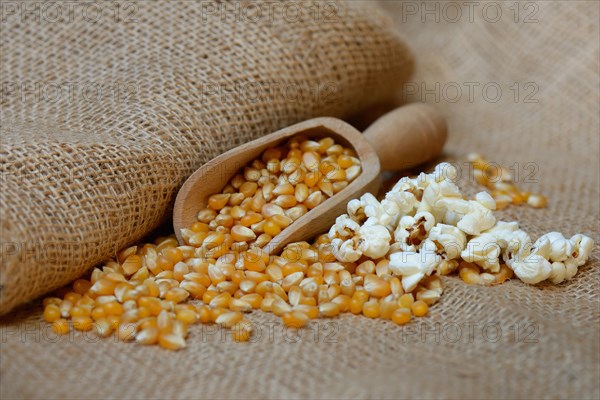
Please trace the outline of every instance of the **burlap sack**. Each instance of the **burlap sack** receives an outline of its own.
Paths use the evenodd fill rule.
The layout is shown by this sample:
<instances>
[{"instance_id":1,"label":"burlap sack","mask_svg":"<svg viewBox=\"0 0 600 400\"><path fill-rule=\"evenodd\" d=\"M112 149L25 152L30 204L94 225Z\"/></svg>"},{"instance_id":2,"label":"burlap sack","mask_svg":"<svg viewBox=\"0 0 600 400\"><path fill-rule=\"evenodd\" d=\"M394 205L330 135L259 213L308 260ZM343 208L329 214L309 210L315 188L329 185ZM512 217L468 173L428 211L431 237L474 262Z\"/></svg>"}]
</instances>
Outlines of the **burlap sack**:
<instances>
[{"instance_id":1,"label":"burlap sack","mask_svg":"<svg viewBox=\"0 0 600 400\"><path fill-rule=\"evenodd\" d=\"M258 311L249 316L261 334L254 343L236 344L208 325L191 329L188 349L175 353L107 340L98 342L79 334L56 340L40 321L40 307L21 308L2 323L1 397L54 398L304 398L599 398L600 364L598 244L591 259L572 281L557 286L543 285L532 287L513 280L494 288L468 286L452 276L443 281L448 285L440 303L433 307L429 317L418 319L403 328L388 322L347 315L334 320L314 322L298 340L294 333L282 331L277 318ZM588 234L599 244L599 133L598 65L600 5L595 1L511 2L406 2L383 2L383 6L416 53L417 73L405 87L405 100L424 100L440 108L450 123L449 159L458 160L472 150L520 171L519 186L548 195L549 207L543 210L520 207L507 208L498 215L505 220L518 220L534 237L551 230ZM493 83L501 86L503 96L494 103ZM446 4L457 5L463 10L459 19ZM479 189L463 175L470 194ZM462 87L462 97L455 101L454 84ZM496 3L503 13L499 21L494 16ZM469 99L469 85L479 90ZM484 97L480 90L487 84L490 92ZM513 10L519 10L517 23ZM468 9L473 6L472 21Z\"/></svg>"},{"instance_id":2,"label":"burlap sack","mask_svg":"<svg viewBox=\"0 0 600 400\"><path fill-rule=\"evenodd\" d=\"M391 95L412 71L412 56L390 28L390 23L374 10L349 3L263 3L175 2L86 3L75 6L71 3L7 3L3 9L2 60L3 91L2 108L2 186L1 195L2 247L0 314L72 280L91 267L111 256L120 248L143 237L163 221L182 181L204 162L237 145L296 122L319 115L344 116Z\"/></svg>"}]
</instances>

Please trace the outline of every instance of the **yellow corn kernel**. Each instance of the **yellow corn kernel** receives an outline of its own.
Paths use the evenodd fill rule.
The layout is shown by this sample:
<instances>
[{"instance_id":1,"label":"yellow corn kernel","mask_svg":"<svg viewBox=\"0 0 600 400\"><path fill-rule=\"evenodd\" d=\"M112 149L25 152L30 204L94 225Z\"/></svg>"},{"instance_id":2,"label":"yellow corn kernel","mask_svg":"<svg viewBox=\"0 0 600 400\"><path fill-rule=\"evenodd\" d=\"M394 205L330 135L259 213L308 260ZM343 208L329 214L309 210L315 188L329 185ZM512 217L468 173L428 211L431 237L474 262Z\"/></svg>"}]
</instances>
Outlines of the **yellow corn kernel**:
<instances>
[{"instance_id":1,"label":"yellow corn kernel","mask_svg":"<svg viewBox=\"0 0 600 400\"><path fill-rule=\"evenodd\" d=\"M130 276L137 272L142 266L142 261L141 257L135 254L134 254L126 258L122 265L123 271L126 276Z\"/></svg>"},{"instance_id":2,"label":"yellow corn kernel","mask_svg":"<svg viewBox=\"0 0 600 400\"><path fill-rule=\"evenodd\" d=\"M321 191L319 190L320 191L316 191L309 195L304 204L308 209L312 209L318 206L323 200L323 195Z\"/></svg>"},{"instance_id":3,"label":"yellow corn kernel","mask_svg":"<svg viewBox=\"0 0 600 400\"><path fill-rule=\"evenodd\" d=\"M245 227L250 227L255 224L263 220L263 219L262 215L252 211L248 213L240 220L240 224Z\"/></svg>"},{"instance_id":4,"label":"yellow corn kernel","mask_svg":"<svg viewBox=\"0 0 600 400\"><path fill-rule=\"evenodd\" d=\"M308 151L302 154L302 162L306 168L310 171L316 170L319 166L321 159L320 155L317 152L313 151Z\"/></svg>"},{"instance_id":5,"label":"yellow corn kernel","mask_svg":"<svg viewBox=\"0 0 600 400\"><path fill-rule=\"evenodd\" d=\"M252 326L250 322L242 320L231 327L232 333L232 339L237 342L245 342L249 340L251 336L252 330Z\"/></svg>"},{"instance_id":6,"label":"yellow corn kernel","mask_svg":"<svg viewBox=\"0 0 600 400\"><path fill-rule=\"evenodd\" d=\"M62 299L58 297L45 297L43 301L43 306L45 307L51 304L58 306L60 306Z\"/></svg>"},{"instance_id":7,"label":"yellow corn kernel","mask_svg":"<svg viewBox=\"0 0 600 400\"><path fill-rule=\"evenodd\" d=\"M332 185L333 193L336 194L348 186L348 181L335 181L337 182L333 182Z\"/></svg>"},{"instance_id":8,"label":"yellow corn kernel","mask_svg":"<svg viewBox=\"0 0 600 400\"><path fill-rule=\"evenodd\" d=\"M546 197L542 195L534 194L530 194L527 199L527 204L532 207L537 208L543 208L547 206L548 201Z\"/></svg>"},{"instance_id":9,"label":"yellow corn kernel","mask_svg":"<svg viewBox=\"0 0 600 400\"><path fill-rule=\"evenodd\" d=\"M307 198L309 194L309 192L307 184L303 183L299 183L295 188L294 195L298 203L303 203ZM307 174L307 177L304 179L310 179Z\"/></svg>"},{"instance_id":10,"label":"yellow corn kernel","mask_svg":"<svg viewBox=\"0 0 600 400\"><path fill-rule=\"evenodd\" d=\"M230 228L233 226L234 222L234 218L230 215L219 214L215 219L214 222L219 226Z\"/></svg>"},{"instance_id":11,"label":"yellow corn kernel","mask_svg":"<svg viewBox=\"0 0 600 400\"><path fill-rule=\"evenodd\" d=\"M374 299L373 299L364 303L362 308L362 312L365 317L370 318L378 318L380 315L380 307L378 302Z\"/></svg>"},{"instance_id":12,"label":"yellow corn kernel","mask_svg":"<svg viewBox=\"0 0 600 400\"><path fill-rule=\"evenodd\" d=\"M97 306L92 309L91 316L93 320L97 321L106 317L106 314L102 305L98 305L100 306Z\"/></svg>"},{"instance_id":13,"label":"yellow corn kernel","mask_svg":"<svg viewBox=\"0 0 600 400\"><path fill-rule=\"evenodd\" d=\"M389 282L392 295L397 299L404 294L404 292L400 281L398 277L393 277Z\"/></svg>"},{"instance_id":14,"label":"yellow corn kernel","mask_svg":"<svg viewBox=\"0 0 600 400\"><path fill-rule=\"evenodd\" d=\"M265 223L263 227L264 233L265 233L273 237L277 235L281 232L281 228L277 223L270 219L265 222Z\"/></svg>"},{"instance_id":15,"label":"yellow corn kernel","mask_svg":"<svg viewBox=\"0 0 600 400\"><path fill-rule=\"evenodd\" d=\"M371 260L368 260L358 265L355 271L356 275L363 276L363 277L375 273L376 267L375 263Z\"/></svg>"},{"instance_id":16,"label":"yellow corn kernel","mask_svg":"<svg viewBox=\"0 0 600 400\"><path fill-rule=\"evenodd\" d=\"M93 322L91 318L88 316L77 316L72 318L73 325L74 329L82 331L87 331L91 330L93 326Z\"/></svg>"},{"instance_id":17,"label":"yellow corn kernel","mask_svg":"<svg viewBox=\"0 0 600 400\"><path fill-rule=\"evenodd\" d=\"M293 221L290 217L287 216L282 214L283 215L275 215L270 218L271 221L275 223L282 229L283 229L289 226ZM266 229L265 228L265 232L268 233Z\"/></svg>"},{"instance_id":18,"label":"yellow corn kernel","mask_svg":"<svg viewBox=\"0 0 600 400\"><path fill-rule=\"evenodd\" d=\"M210 229L209 228L208 224L200 222L199 223L198 221L193 223L190 229L194 232L196 233L203 232L209 232Z\"/></svg>"},{"instance_id":19,"label":"yellow corn kernel","mask_svg":"<svg viewBox=\"0 0 600 400\"><path fill-rule=\"evenodd\" d=\"M199 222L207 224L215 218L217 214L215 210L207 208L200 210L197 215L197 219Z\"/></svg>"},{"instance_id":20,"label":"yellow corn kernel","mask_svg":"<svg viewBox=\"0 0 600 400\"><path fill-rule=\"evenodd\" d=\"M223 208L227 203L228 202L231 195L229 194L217 194L210 196L208 200L208 207L209 207L213 210L219 210ZM203 222L205 221L200 221Z\"/></svg>"},{"instance_id":21,"label":"yellow corn kernel","mask_svg":"<svg viewBox=\"0 0 600 400\"><path fill-rule=\"evenodd\" d=\"M409 309L403 308L399 308L393 312L391 316L391 320L395 323L400 325L408 323L411 319L411 312Z\"/></svg>"},{"instance_id":22,"label":"yellow corn kernel","mask_svg":"<svg viewBox=\"0 0 600 400\"><path fill-rule=\"evenodd\" d=\"M98 296L107 295L112 295L116 286L116 282L106 278L100 278L97 282L93 284L89 291L94 295Z\"/></svg>"},{"instance_id":23,"label":"yellow corn kernel","mask_svg":"<svg viewBox=\"0 0 600 400\"><path fill-rule=\"evenodd\" d=\"M223 293L218 294L212 298L208 304L213 308L220 307L218 308L223 308L228 307L230 298L231 298L231 294L227 292L223 292Z\"/></svg>"},{"instance_id":24,"label":"yellow corn kernel","mask_svg":"<svg viewBox=\"0 0 600 400\"><path fill-rule=\"evenodd\" d=\"M276 196L287 195L293 195L295 192L294 186L288 182L286 182L276 186L273 190L272 194Z\"/></svg>"},{"instance_id":25,"label":"yellow corn kernel","mask_svg":"<svg viewBox=\"0 0 600 400\"><path fill-rule=\"evenodd\" d=\"M83 295L90 289L92 285L91 282L85 279L78 279L73 282L73 291L78 294Z\"/></svg>"},{"instance_id":26,"label":"yellow corn kernel","mask_svg":"<svg viewBox=\"0 0 600 400\"><path fill-rule=\"evenodd\" d=\"M252 197L256 192L258 188L258 184L256 182L252 182L248 181L250 182L244 182L239 189L240 194L241 193L246 197Z\"/></svg>"},{"instance_id":27,"label":"yellow corn kernel","mask_svg":"<svg viewBox=\"0 0 600 400\"><path fill-rule=\"evenodd\" d=\"M385 297L391 293L390 283L380 278L376 275L372 274L367 274L364 279L364 283L363 285L365 290L369 295L381 298Z\"/></svg>"},{"instance_id":28,"label":"yellow corn kernel","mask_svg":"<svg viewBox=\"0 0 600 400\"><path fill-rule=\"evenodd\" d=\"M100 318L94 323L93 327L96 333L99 337L108 337L113 331L113 327L112 329L111 322L106 318Z\"/></svg>"},{"instance_id":29,"label":"yellow corn kernel","mask_svg":"<svg viewBox=\"0 0 600 400\"><path fill-rule=\"evenodd\" d=\"M185 339L177 335L168 333L170 334L160 334L158 340L159 345L164 348L170 350L178 350L186 347Z\"/></svg>"},{"instance_id":30,"label":"yellow corn kernel","mask_svg":"<svg viewBox=\"0 0 600 400\"><path fill-rule=\"evenodd\" d=\"M350 168L353 164L352 159L350 156L342 154L338 157L337 162L340 167L344 169Z\"/></svg>"},{"instance_id":31,"label":"yellow corn kernel","mask_svg":"<svg viewBox=\"0 0 600 400\"><path fill-rule=\"evenodd\" d=\"M413 303L412 308L412 313L417 317L421 317L427 315L428 311L428 306L425 302L421 300L418 300Z\"/></svg>"},{"instance_id":32,"label":"yellow corn kernel","mask_svg":"<svg viewBox=\"0 0 600 400\"><path fill-rule=\"evenodd\" d=\"M241 186L245 181L244 176L240 174L236 174L231 180L230 183L234 189L239 189Z\"/></svg>"},{"instance_id":33,"label":"yellow corn kernel","mask_svg":"<svg viewBox=\"0 0 600 400\"><path fill-rule=\"evenodd\" d=\"M120 303L116 302L110 302L103 305L103 308L106 315L122 315L124 311L123 307Z\"/></svg>"},{"instance_id":34,"label":"yellow corn kernel","mask_svg":"<svg viewBox=\"0 0 600 400\"><path fill-rule=\"evenodd\" d=\"M273 203L276 205L280 206L281 208L286 209L293 207L297 204L297 201L295 196L290 194L291 195L281 195L276 198Z\"/></svg>"},{"instance_id":35,"label":"yellow corn kernel","mask_svg":"<svg viewBox=\"0 0 600 400\"><path fill-rule=\"evenodd\" d=\"M245 242L253 240L256 238L256 234L250 229L242 225L235 225L231 230L231 235L233 239L237 242Z\"/></svg>"},{"instance_id":36,"label":"yellow corn kernel","mask_svg":"<svg viewBox=\"0 0 600 400\"><path fill-rule=\"evenodd\" d=\"M334 145L329 146L326 151L326 154L330 156L339 155L341 155L343 152L343 148L341 145L337 144L332 144Z\"/></svg>"},{"instance_id":37,"label":"yellow corn kernel","mask_svg":"<svg viewBox=\"0 0 600 400\"><path fill-rule=\"evenodd\" d=\"M331 302L338 304L341 314L350 310L351 299L348 295L341 294L334 297Z\"/></svg>"},{"instance_id":38,"label":"yellow corn kernel","mask_svg":"<svg viewBox=\"0 0 600 400\"><path fill-rule=\"evenodd\" d=\"M399 307L397 302L395 299L391 298L383 298L385 299L381 299L379 306L380 306L380 317L384 319L391 319L391 316L394 311Z\"/></svg>"},{"instance_id":39,"label":"yellow corn kernel","mask_svg":"<svg viewBox=\"0 0 600 400\"><path fill-rule=\"evenodd\" d=\"M229 309L233 311L242 312L251 312L253 307L250 304L243 300L235 298L230 298L228 305Z\"/></svg>"},{"instance_id":40,"label":"yellow corn kernel","mask_svg":"<svg viewBox=\"0 0 600 400\"><path fill-rule=\"evenodd\" d=\"M69 325L67 320L61 318L56 320L52 323L52 329L56 334L61 335L67 334L69 331Z\"/></svg>"},{"instance_id":41,"label":"yellow corn kernel","mask_svg":"<svg viewBox=\"0 0 600 400\"><path fill-rule=\"evenodd\" d=\"M229 311L221 314L216 318L215 323L222 327L229 328L233 327L236 323L240 322L243 318L242 313L235 311Z\"/></svg>"},{"instance_id":42,"label":"yellow corn kernel","mask_svg":"<svg viewBox=\"0 0 600 400\"><path fill-rule=\"evenodd\" d=\"M294 221L296 220L305 214L308 210L307 206L303 205L299 205L286 210L285 211L285 215L289 217Z\"/></svg>"},{"instance_id":43,"label":"yellow corn kernel","mask_svg":"<svg viewBox=\"0 0 600 400\"><path fill-rule=\"evenodd\" d=\"M406 293L402 295L398 301L399 306L410 310L411 309L414 302L414 296L410 293Z\"/></svg>"},{"instance_id":44,"label":"yellow corn kernel","mask_svg":"<svg viewBox=\"0 0 600 400\"><path fill-rule=\"evenodd\" d=\"M282 319L284 324L289 327L296 328L302 328L310 322L310 318L306 314L302 312L297 310L293 310L293 311L283 314Z\"/></svg>"},{"instance_id":45,"label":"yellow corn kernel","mask_svg":"<svg viewBox=\"0 0 600 400\"><path fill-rule=\"evenodd\" d=\"M120 264L121 263L128 257L133 254L136 254L138 247L136 246L130 246L130 247L120 250L117 255L117 260Z\"/></svg>"},{"instance_id":46,"label":"yellow corn kernel","mask_svg":"<svg viewBox=\"0 0 600 400\"><path fill-rule=\"evenodd\" d=\"M159 338L159 330L155 327L150 327L141 330L136 336L135 339L137 343L145 345L149 345L156 344Z\"/></svg>"},{"instance_id":47,"label":"yellow corn kernel","mask_svg":"<svg viewBox=\"0 0 600 400\"><path fill-rule=\"evenodd\" d=\"M459 276L465 283L470 284L481 284L482 282L479 273L471 269L467 268L461 268L459 272Z\"/></svg>"},{"instance_id":48,"label":"yellow corn kernel","mask_svg":"<svg viewBox=\"0 0 600 400\"><path fill-rule=\"evenodd\" d=\"M45 321L51 323L56 321L60 319L61 317L60 307L54 304L50 304L44 308L43 317Z\"/></svg>"},{"instance_id":49,"label":"yellow corn kernel","mask_svg":"<svg viewBox=\"0 0 600 400\"><path fill-rule=\"evenodd\" d=\"M284 301L278 298L276 298L273 302L271 306L271 312L278 316L281 316L286 313L291 311L292 309L290 305Z\"/></svg>"},{"instance_id":50,"label":"yellow corn kernel","mask_svg":"<svg viewBox=\"0 0 600 400\"><path fill-rule=\"evenodd\" d=\"M320 316L325 317L334 317L340 314L340 307L338 304L331 302L327 302L319 305L319 310Z\"/></svg>"},{"instance_id":51,"label":"yellow corn kernel","mask_svg":"<svg viewBox=\"0 0 600 400\"><path fill-rule=\"evenodd\" d=\"M176 319L188 325L194 324L194 323L198 321L199 317L197 313L193 311L185 309L183 309L176 313Z\"/></svg>"}]
</instances>

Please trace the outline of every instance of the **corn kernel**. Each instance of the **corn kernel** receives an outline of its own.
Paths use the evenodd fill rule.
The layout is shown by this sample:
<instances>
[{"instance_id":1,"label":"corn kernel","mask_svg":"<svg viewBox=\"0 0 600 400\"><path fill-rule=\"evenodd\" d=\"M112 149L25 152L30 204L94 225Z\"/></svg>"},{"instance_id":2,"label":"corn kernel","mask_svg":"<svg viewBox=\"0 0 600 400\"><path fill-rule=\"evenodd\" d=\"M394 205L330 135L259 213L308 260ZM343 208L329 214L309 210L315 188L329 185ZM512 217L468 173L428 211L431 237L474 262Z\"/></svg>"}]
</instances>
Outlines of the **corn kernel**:
<instances>
[{"instance_id":1,"label":"corn kernel","mask_svg":"<svg viewBox=\"0 0 600 400\"><path fill-rule=\"evenodd\" d=\"M412 313L417 317L421 317L427 315L428 311L428 306L425 302L421 300L418 300L413 303L412 308Z\"/></svg>"},{"instance_id":2,"label":"corn kernel","mask_svg":"<svg viewBox=\"0 0 600 400\"><path fill-rule=\"evenodd\" d=\"M411 318L411 312L409 309L405 308L398 308L398 309L394 311L391 315L391 320L397 324L401 325L410 322Z\"/></svg>"},{"instance_id":3,"label":"corn kernel","mask_svg":"<svg viewBox=\"0 0 600 400\"><path fill-rule=\"evenodd\" d=\"M56 320L52 323L52 329L56 334L61 335L67 334L69 331L69 325L67 320L61 318Z\"/></svg>"}]
</instances>

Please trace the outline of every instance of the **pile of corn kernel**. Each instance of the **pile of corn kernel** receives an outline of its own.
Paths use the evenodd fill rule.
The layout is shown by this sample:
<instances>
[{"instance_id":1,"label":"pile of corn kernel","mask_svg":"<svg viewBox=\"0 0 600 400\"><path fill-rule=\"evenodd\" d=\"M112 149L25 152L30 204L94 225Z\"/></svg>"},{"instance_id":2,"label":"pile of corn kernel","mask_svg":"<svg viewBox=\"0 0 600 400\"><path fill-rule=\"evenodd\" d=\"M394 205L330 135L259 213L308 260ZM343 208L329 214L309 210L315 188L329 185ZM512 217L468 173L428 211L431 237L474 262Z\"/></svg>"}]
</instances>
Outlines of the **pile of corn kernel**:
<instances>
[{"instance_id":1,"label":"pile of corn kernel","mask_svg":"<svg viewBox=\"0 0 600 400\"><path fill-rule=\"evenodd\" d=\"M496 209L501 210L511 205L519 205L526 204L534 208L543 208L547 206L547 198L542 195L520 190L515 183L513 176L507 168L490 162L477 153L471 153L466 158L473 168L473 175L476 181L490 190L490 193L496 203Z\"/></svg>"},{"instance_id":2,"label":"pile of corn kernel","mask_svg":"<svg viewBox=\"0 0 600 400\"><path fill-rule=\"evenodd\" d=\"M88 279L80 279L44 301L44 317L57 334L67 334L71 328L82 331L94 330L101 338L114 334L120 339L174 350L184 348L189 326L199 323L213 323L230 330L234 341L249 341L253 327L246 314L257 309L278 315L287 327L302 328L313 319L333 317L345 312L389 320L400 325L428 314L429 309L444 293L440 276L457 271L464 282L483 285L500 284L515 274L523 281L534 284L547 278L556 284L571 278L588 257L593 243L583 234L566 239L556 232L542 236L532 245L516 222L496 221L491 212L497 204L487 193L479 193L473 201L465 199L451 179L455 171L450 164L439 164L433 173L402 179L380 201L368 193L348 203L348 213L340 216L329 232L318 236L314 241L288 244L280 255L268 255L264 248L272 238L308 211L341 190L360 174L360 163L352 149L344 148L328 137L317 141L297 136L282 146L268 149L231 180L221 193L210 197L206 208L199 211L197 222L181 232L186 245L179 245L174 236L158 238L155 242L126 248L101 268L95 268Z\"/></svg>"}]
</instances>

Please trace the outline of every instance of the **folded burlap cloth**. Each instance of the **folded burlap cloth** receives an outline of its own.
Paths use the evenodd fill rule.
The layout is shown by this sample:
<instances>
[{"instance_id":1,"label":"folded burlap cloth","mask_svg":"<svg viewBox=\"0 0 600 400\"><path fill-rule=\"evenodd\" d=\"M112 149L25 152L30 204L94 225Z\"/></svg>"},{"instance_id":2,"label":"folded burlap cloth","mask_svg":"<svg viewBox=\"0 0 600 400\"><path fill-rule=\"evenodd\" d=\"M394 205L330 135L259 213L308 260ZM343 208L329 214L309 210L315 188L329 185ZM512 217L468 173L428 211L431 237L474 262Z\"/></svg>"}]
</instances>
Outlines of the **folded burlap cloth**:
<instances>
[{"instance_id":1,"label":"folded burlap cloth","mask_svg":"<svg viewBox=\"0 0 600 400\"><path fill-rule=\"evenodd\" d=\"M4 249L2 311L69 280L126 243L141 237L162 220L178 185L191 170L225 149L301 119L321 114L344 116L383 97L406 79L410 57L389 26L368 4L355 1L340 3L339 21L320 21L314 17L292 23L292 9L284 19L226 22L210 8L211 18L202 19L201 4L188 1L152 4L137 1L136 22L129 24L102 19L93 25L80 20L62 24L8 19L2 26L2 80L45 82L133 83L122 99L88 101L80 98L56 102L8 97L2 104L2 241L19 245L57 243L44 253L25 252L29 262ZM171 352L77 334L57 339L40 319L41 307L36 302L5 317L1 326L0 397L53 398L442 398L599 398L600 363L598 246L573 280L560 285L527 286L515 279L495 287L468 286L455 277L445 277L446 292L427 316L400 327L390 322L347 315L331 320L317 320L297 335L283 330L277 317L257 311L250 315L259 336L253 343L238 344L210 325L192 327L185 351ZM549 196L549 208L510 207L498 213L499 220L518 220L533 238L555 229L568 236L581 232L599 242L599 121L598 74L600 5L597 1L451 2L381 2L402 36L407 37L418 61L416 75L404 84L404 100L430 102L446 116L450 126L448 158L461 163L466 152L475 151L518 172L518 186ZM253 100L212 93L236 84L258 81L293 85L311 93L293 101L278 96ZM465 166L462 183L470 194L482 189L469 182ZM313 91L330 82L334 89L314 98Z\"/></svg>"},{"instance_id":2,"label":"folded burlap cloth","mask_svg":"<svg viewBox=\"0 0 600 400\"><path fill-rule=\"evenodd\" d=\"M412 72L413 58L381 13L365 4L331 2L310 3L174 1L157 3L97 3L75 7L69 2L51 6L13 2L5 12L2 37L2 178L1 199L2 248L0 314L76 278L92 266L114 255L118 249L143 237L159 225L168 214L177 191L187 176L208 160L233 147L296 122L320 115L344 116L390 96ZM64 21L56 22L61 11Z\"/></svg>"}]
</instances>

